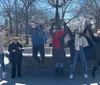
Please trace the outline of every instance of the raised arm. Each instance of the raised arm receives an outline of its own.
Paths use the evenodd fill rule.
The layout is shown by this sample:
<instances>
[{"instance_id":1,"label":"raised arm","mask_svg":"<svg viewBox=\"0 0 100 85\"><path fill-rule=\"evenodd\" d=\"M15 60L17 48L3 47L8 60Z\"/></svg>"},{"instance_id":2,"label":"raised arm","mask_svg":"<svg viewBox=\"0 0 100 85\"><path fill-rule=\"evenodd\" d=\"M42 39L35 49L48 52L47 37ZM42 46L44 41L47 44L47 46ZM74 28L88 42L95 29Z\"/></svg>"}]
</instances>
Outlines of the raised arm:
<instances>
[{"instance_id":1,"label":"raised arm","mask_svg":"<svg viewBox=\"0 0 100 85\"><path fill-rule=\"evenodd\" d=\"M81 35L85 36L89 28L88 25L87 25L83 31Z\"/></svg>"},{"instance_id":2,"label":"raised arm","mask_svg":"<svg viewBox=\"0 0 100 85\"><path fill-rule=\"evenodd\" d=\"M50 28L50 35L53 36L55 34L53 32L54 24L53 22L52 25Z\"/></svg>"},{"instance_id":3,"label":"raised arm","mask_svg":"<svg viewBox=\"0 0 100 85\"><path fill-rule=\"evenodd\" d=\"M69 27L68 28L68 33L71 39L74 38L74 35L71 31Z\"/></svg>"},{"instance_id":4,"label":"raised arm","mask_svg":"<svg viewBox=\"0 0 100 85\"><path fill-rule=\"evenodd\" d=\"M65 37L66 36L68 32L68 28L70 27L66 26L66 23L64 23L64 33L63 37Z\"/></svg>"},{"instance_id":5,"label":"raised arm","mask_svg":"<svg viewBox=\"0 0 100 85\"><path fill-rule=\"evenodd\" d=\"M87 26L89 27L88 28L90 36L95 43L96 39L96 38L91 28L91 24Z\"/></svg>"},{"instance_id":6,"label":"raised arm","mask_svg":"<svg viewBox=\"0 0 100 85\"><path fill-rule=\"evenodd\" d=\"M43 38L45 45L46 45L48 41L48 37L46 33L44 32Z\"/></svg>"}]
</instances>

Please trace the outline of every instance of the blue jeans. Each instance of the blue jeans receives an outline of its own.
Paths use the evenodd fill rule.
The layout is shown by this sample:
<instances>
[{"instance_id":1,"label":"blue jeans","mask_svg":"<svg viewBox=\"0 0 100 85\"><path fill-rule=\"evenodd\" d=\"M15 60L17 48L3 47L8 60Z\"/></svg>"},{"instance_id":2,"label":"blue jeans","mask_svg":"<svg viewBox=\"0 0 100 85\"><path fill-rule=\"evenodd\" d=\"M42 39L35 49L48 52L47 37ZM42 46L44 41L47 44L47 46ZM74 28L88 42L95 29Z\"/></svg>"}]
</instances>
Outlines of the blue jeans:
<instances>
[{"instance_id":1,"label":"blue jeans","mask_svg":"<svg viewBox=\"0 0 100 85\"><path fill-rule=\"evenodd\" d=\"M79 54L81 60L83 69L83 73L87 74L87 64L86 57L84 52L83 47L82 48L81 46L79 51L75 50L74 58L72 59L74 59L73 62L71 69L71 74L74 74L75 70L75 68L77 61L77 60Z\"/></svg>"},{"instance_id":2,"label":"blue jeans","mask_svg":"<svg viewBox=\"0 0 100 85\"><path fill-rule=\"evenodd\" d=\"M4 59L4 53L0 54L0 62L3 72L5 72L5 68Z\"/></svg>"}]
</instances>

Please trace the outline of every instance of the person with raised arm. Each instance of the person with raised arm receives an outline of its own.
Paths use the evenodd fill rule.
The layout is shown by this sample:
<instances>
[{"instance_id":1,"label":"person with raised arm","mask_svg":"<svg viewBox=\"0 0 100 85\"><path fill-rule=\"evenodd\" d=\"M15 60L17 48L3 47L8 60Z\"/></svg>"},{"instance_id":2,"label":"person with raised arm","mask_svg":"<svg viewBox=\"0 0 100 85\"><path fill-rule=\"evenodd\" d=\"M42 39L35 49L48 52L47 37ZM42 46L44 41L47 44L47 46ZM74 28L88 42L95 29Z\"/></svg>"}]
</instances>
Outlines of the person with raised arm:
<instances>
[{"instance_id":1,"label":"person with raised arm","mask_svg":"<svg viewBox=\"0 0 100 85\"><path fill-rule=\"evenodd\" d=\"M91 28L92 28L92 25L90 23L89 28L89 33L91 38L94 42L94 46L96 53L95 57L96 55L96 61L95 59L94 66L92 72L92 77L95 78L95 73L98 68L100 65L100 29L98 29L96 35L94 34Z\"/></svg>"},{"instance_id":2,"label":"person with raised arm","mask_svg":"<svg viewBox=\"0 0 100 85\"><path fill-rule=\"evenodd\" d=\"M53 57L55 61L55 74L53 75L58 76L60 74L62 76L63 76L64 68L63 60L64 60L66 56L64 48L64 38L67 34L68 25L67 27L66 23L64 23L64 29L61 28L61 26L58 26L57 29L56 28L54 32L54 23L52 23L52 25L50 29L50 33L52 37L52 44L53 48L52 49Z\"/></svg>"}]
</instances>

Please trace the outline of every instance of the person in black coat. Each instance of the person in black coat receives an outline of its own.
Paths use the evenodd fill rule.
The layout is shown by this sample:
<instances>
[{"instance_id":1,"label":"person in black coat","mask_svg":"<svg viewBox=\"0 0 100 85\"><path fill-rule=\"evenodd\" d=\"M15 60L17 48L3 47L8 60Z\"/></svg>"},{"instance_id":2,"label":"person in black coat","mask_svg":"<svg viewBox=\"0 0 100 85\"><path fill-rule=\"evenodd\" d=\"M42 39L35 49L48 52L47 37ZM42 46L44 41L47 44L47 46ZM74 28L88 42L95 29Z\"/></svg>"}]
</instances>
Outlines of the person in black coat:
<instances>
[{"instance_id":1,"label":"person in black coat","mask_svg":"<svg viewBox=\"0 0 100 85\"><path fill-rule=\"evenodd\" d=\"M91 38L94 42L94 47L96 52L96 56L95 54L96 58L92 72L92 77L95 78L95 73L97 69L100 65L100 29L98 30L96 35L95 36L91 28L92 25L90 23L89 29L89 33L91 37Z\"/></svg>"},{"instance_id":2,"label":"person in black coat","mask_svg":"<svg viewBox=\"0 0 100 85\"><path fill-rule=\"evenodd\" d=\"M18 42L18 40L19 39L15 38L13 40L9 45L8 50L10 54L9 55L10 61L12 65L12 72L11 77L12 79L16 77L16 67L17 69L17 75L18 77L22 77L21 74L21 70L22 66L21 68L22 58L22 51L24 51L23 48L22 44Z\"/></svg>"}]
</instances>

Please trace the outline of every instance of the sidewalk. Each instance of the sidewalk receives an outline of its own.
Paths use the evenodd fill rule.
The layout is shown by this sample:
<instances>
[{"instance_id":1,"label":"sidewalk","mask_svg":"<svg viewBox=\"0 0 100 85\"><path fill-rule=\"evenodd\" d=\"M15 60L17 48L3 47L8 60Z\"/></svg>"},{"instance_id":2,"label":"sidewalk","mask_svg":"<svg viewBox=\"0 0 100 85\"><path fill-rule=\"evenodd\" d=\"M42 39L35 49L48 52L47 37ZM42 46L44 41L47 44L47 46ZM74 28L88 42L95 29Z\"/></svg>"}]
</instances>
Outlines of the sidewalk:
<instances>
[{"instance_id":1,"label":"sidewalk","mask_svg":"<svg viewBox=\"0 0 100 85\"><path fill-rule=\"evenodd\" d=\"M89 78L88 79L84 79L84 78L81 72L77 72L75 75L75 78L72 80L69 79L69 73L66 72L64 76L63 77L57 76L59 77L54 77L51 72L45 72L41 74L38 75L33 72L33 74L31 74L23 73L23 78L17 78L13 80L10 78L10 74L11 73L7 72L7 79L6 80L2 80L0 83L0 85L100 85L99 81L100 83L100 72L98 72L96 73L96 77L97 78L93 79L90 74L91 72L89 74Z\"/></svg>"},{"instance_id":2,"label":"sidewalk","mask_svg":"<svg viewBox=\"0 0 100 85\"><path fill-rule=\"evenodd\" d=\"M52 70L46 71L41 71L43 70L39 71L34 71L37 69L34 69L30 68L32 69L24 68L23 68L22 72L23 78L17 78L12 80L10 77L11 73L11 69L6 66L7 72L7 79L5 80L1 80L0 85L100 85L100 71L99 69L96 73L96 77L95 79L91 77L91 70L89 70L89 78L87 79L84 78L82 73L81 71L77 71L73 80L70 80L69 77L69 71L65 71L64 74L64 76L62 77L58 76L58 77L53 76L53 72ZM10 63L8 61L8 60L5 60L6 64ZM0 67L0 72L1 73L1 68ZM1 75L2 74L0 74L0 79L1 77Z\"/></svg>"}]
</instances>

